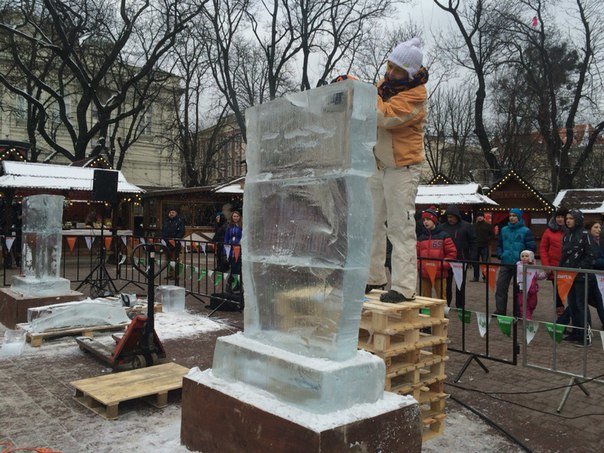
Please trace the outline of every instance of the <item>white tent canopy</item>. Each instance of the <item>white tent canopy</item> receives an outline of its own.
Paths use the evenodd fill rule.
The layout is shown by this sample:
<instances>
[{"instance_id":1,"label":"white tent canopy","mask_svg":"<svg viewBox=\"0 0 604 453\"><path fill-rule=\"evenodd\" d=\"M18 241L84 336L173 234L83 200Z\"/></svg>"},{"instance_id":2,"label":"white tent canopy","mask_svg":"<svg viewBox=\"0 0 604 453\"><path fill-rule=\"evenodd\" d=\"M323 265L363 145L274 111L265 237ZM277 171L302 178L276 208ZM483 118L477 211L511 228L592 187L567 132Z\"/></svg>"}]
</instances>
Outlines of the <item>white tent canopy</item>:
<instances>
[{"instance_id":1,"label":"white tent canopy","mask_svg":"<svg viewBox=\"0 0 604 453\"><path fill-rule=\"evenodd\" d=\"M0 176L0 188L46 189L59 190L92 191L95 168L66 166L62 165L8 161L2 161L2 176ZM118 174L118 193L141 193L145 191L136 185L128 183L120 171L115 170Z\"/></svg>"},{"instance_id":2,"label":"white tent canopy","mask_svg":"<svg viewBox=\"0 0 604 453\"><path fill-rule=\"evenodd\" d=\"M470 183L466 184L453 184L431 185L419 185L417 195L415 201L415 205L476 205L474 204L498 206L496 202L481 193L480 185L476 183Z\"/></svg>"}]
</instances>

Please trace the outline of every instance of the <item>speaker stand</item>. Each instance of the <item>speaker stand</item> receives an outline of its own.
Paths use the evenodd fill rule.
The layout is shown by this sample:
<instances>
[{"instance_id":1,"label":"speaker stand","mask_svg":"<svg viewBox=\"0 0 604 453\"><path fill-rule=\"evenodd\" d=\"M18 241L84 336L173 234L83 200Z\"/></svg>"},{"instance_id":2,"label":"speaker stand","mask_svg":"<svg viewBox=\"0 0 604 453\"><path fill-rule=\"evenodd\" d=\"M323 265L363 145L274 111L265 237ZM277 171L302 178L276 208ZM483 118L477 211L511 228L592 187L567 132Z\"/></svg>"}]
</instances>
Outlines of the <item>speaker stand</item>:
<instances>
[{"instance_id":1,"label":"speaker stand","mask_svg":"<svg viewBox=\"0 0 604 453\"><path fill-rule=\"evenodd\" d=\"M101 231L99 249L99 256L98 263L84 279L76 289L77 291L86 284L90 285L90 296L93 298L109 296L113 296L118 292L114 282L107 270L105 264L106 251L104 237L104 222L105 224L104 210L102 210L101 219Z\"/></svg>"}]
</instances>

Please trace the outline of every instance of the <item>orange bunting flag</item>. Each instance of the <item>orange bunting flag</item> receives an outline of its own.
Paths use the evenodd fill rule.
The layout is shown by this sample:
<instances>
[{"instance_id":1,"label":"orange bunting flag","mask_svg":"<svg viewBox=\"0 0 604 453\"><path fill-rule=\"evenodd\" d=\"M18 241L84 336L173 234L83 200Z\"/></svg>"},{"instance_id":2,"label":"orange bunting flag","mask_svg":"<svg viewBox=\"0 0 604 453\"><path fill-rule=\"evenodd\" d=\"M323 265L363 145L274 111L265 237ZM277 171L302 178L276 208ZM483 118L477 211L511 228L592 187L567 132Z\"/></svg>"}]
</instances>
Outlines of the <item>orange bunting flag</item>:
<instances>
[{"instance_id":1,"label":"orange bunting flag","mask_svg":"<svg viewBox=\"0 0 604 453\"><path fill-rule=\"evenodd\" d=\"M558 271L557 276L556 285L559 296L561 301L565 304L569 292L572 286L574 281L577 274L576 272L564 271Z\"/></svg>"},{"instance_id":2,"label":"orange bunting flag","mask_svg":"<svg viewBox=\"0 0 604 453\"><path fill-rule=\"evenodd\" d=\"M238 262L239 256L240 256L241 248L239 245L234 245L233 248L233 252L235 260L235 262Z\"/></svg>"},{"instance_id":3,"label":"orange bunting flag","mask_svg":"<svg viewBox=\"0 0 604 453\"><path fill-rule=\"evenodd\" d=\"M433 261L427 261L427 260L422 263L422 265L428 274L429 277L432 285L434 285L437 271L437 263Z\"/></svg>"},{"instance_id":4,"label":"orange bunting flag","mask_svg":"<svg viewBox=\"0 0 604 453\"><path fill-rule=\"evenodd\" d=\"M72 252L74 251L74 247L77 239L77 237L66 237L66 240L68 244L70 251Z\"/></svg>"},{"instance_id":5,"label":"orange bunting flag","mask_svg":"<svg viewBox=\"0 0 604 453\"><path fill-rule=\"evenodd\" d=\"M105 249L108 250L111 248L112 238L113 237L105 237L104 239Z\"/></svg>"},{"instance_id":6,"label":"orange bunting flag","mask_svg":"<svg viewBox=\"0 0 604 453\"><path fill-rule=\"evenodd\" d=\"M487 283L492 292L495 292L496 288L496 279L498 270L498 266L490 266L488 269L488 276L487 273L487 266L483 264L480 267L482 275L487 279Z\"/></svg>"},{"instance_id":7,"label":"orange bunting flag","mask_svg":"<svg viewBox=\"0 0 604 453\"><path fill-rule=\"evenodd\" d=\"M172 247L175 247L175 241L172 239L171 239L168 241Z\"/></svg>"}]
</instances>

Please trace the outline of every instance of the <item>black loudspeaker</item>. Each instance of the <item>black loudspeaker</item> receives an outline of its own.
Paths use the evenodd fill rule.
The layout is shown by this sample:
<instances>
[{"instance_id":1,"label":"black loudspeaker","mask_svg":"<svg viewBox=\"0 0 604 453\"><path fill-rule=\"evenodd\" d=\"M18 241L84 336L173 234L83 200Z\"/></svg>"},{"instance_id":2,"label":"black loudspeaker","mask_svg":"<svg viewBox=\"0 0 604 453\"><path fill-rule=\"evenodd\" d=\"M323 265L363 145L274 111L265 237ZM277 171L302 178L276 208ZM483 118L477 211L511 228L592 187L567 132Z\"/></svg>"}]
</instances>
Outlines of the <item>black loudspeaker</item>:
<instances>
[{"instance_id":1,"label":"black loudspeaker","mask_svg":"<svg viewBox=\"0 0 604 453\"><path fill-rule=\"evenodd\" d=\"M113 203L117 202L118 172L110 170L94 170L92 198L93 201L101 201Z\"/></svg>"}]
</instances>

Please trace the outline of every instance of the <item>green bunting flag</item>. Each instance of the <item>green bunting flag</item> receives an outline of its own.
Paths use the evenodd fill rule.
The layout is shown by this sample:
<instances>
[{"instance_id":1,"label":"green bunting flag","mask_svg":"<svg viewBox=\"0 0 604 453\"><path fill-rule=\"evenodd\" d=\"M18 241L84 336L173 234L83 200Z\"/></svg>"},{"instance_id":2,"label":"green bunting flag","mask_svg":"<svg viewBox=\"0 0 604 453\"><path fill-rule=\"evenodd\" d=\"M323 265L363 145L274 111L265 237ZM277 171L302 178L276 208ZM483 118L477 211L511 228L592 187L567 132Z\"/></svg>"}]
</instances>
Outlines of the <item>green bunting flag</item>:
<instances>
[{"instance_id":1,"label":"green bunting flag","mask_svg":"<svg viewBox=\"0 0 604 453\"><path fill-rule=\"evenodd\" d=\"M232 284L232 288L236 287L239 283L239 278L240 278L238 274L233 274L232 277L233 277Z\"/></svg>"},{"instance_id":2,"label":"green bunting flag","mask_svg":"<svg viewBox=\"0 0 604 453\"><path fill-rule=\"evenodd\" d=\"M467 310L463 309L457 309L458 318L464 323L466 324L470 324L471 322L471 312Z\"/></svg>"},{"instance_id":3,"label":"green bunting flag","mask_svg":"<svg viewBox=\"0 0 604 453\"><path fill-rule=\"evenodd\" d=\"M511 329L514 319L513 317L500 315L496 315L499 327L502 333L507 336L510 337L511 333Z\"/></svg>"},{"instance_id":4,"label":"green bunting flag","mask_svg":"<svg viewBox=\"0 0 604 453\"><path fill-rule=\"evenodd\" d=\"M554 332L554 325L555 324L546 322L545 325L548 333L552 339L555 339L556 343L560 343L563 339L564 333L564 331L567 326L562 324L556 324L555 327L555 335Z\"/></svg>"},{"instance_id":5,"label":"green bunting flag","mask_svg":"<svg viewBox=\"0 0 604 453\"><path fill-rule=\"evenodd\" d=\"M219 285L223 278L223 273L219 272L215 272L214 285L217 286Z\"/></svg>"},{"instance_id":6,"label":"green bunting flag","mask_svg":"<svg viewBox=\"0 0 604 453\"><path fill-rule=\"evenodd\" d=\"M420 314L426 315L429 316L430 314L430 310L427 308L421 308L420 310Z\"/></svg>"},{"instance_id":7,"label":"green bunting flag","mask_svg":"<svg viewBox=\"0 0 604 453\"><path fill-rule=\"evenodd\" d=\"M185 268L185 264L181 263L178 263L178 275L182 275L184 271Z\"/></svg>"},{"instance_id":8,"label":"green bunting flag","mask_svg":"<svg viewBox=\"0 0 604 453\"><path fill-rule=\"evenodd\" d=\"M205 276L207 272L205 269L201 269L203 270L200 270L198 278L198 281L201 281Z\"/></svg>"},{"instance_id":9,"label":"green bunting flag","mask_svg":"<svg viewBox=\"0 0 604 453\"><path fill-rule=\"evenodd\" d=\"M190 279L193 280L195 275L197 272L197 270L195 266L190 266Z\"/></svg>"}]
</instances>

